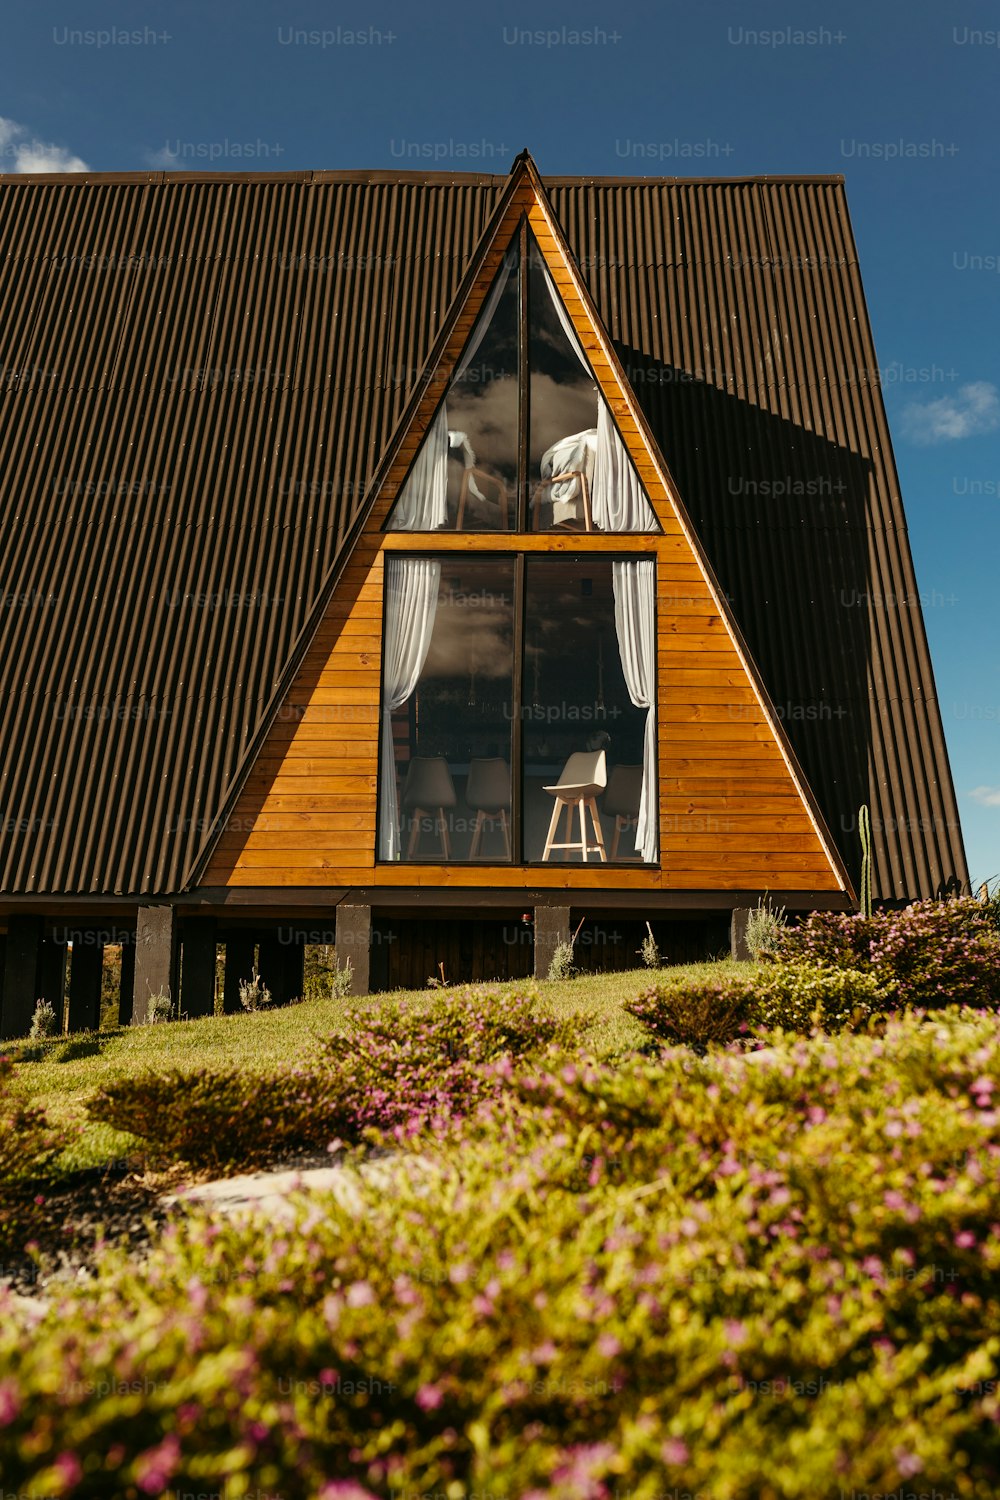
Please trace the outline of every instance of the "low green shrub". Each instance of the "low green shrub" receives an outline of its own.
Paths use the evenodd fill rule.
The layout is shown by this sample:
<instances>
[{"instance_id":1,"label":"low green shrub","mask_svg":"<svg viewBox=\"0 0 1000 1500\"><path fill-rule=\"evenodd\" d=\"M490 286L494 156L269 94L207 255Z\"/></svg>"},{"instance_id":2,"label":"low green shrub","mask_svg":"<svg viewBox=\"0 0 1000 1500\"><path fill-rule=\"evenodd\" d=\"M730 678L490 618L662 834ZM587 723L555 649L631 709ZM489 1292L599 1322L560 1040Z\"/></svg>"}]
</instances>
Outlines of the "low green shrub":
<instances>
[{"instance_id":1,"label":"low green shrub","mask_svg":"<svg viewBox=\"0 0 1000 1500\"><path fill-rule=\"evenodd\" d=\"M171 1018L173 1008L170 996L161 990L150 997L147 1010L147 1024L160 1024L168 1022Z\"/></svg>"},{"instance_id":2,"label":"low green shrub","mask_svg":"<svg viewBox=\"0 0 1000 1500\"><path fill-rule=\"evenodd\" d=\"M421 1494L651 1500L665 1494L793 1500L882 1493L982 1500L1000 1491L1000 1235L995 1192L1000 1133L1000 1019L951 1012L890 1020L884 1035L785 1039L755 1058L720 1052L702 1060L679 1048L655 1060L545 1065L512 1086L495 1108L451 1124L445 1140L421 1135L391 1178L366 1191L361 1212L324 1197L304 1202L295 1224L183 1219L141 1265L109 1256L95 1283L57 1295L31 1330L12 1308L0 1320L0 1412L6 1489L16 1493L100 1498L183 1493L280 1494L284 1500L351 1500Z\"/></svg>"},{"instance_id":3,"label":"low green shrub","mask_svg":"<svg viewBox=\"0 0 1000 1500\"><path fill-rule=\"evenodd\" d=\"M547 975L548 980L555 982L568 980L574 977L576 971L574 963L574 948L572 942L560 942L555 947L552 954Z\"/></svg>"},{"instance_id":4,"label":"low green shrub","mask_svg":"<svg viewBox=\"0 0 1000 1500\"><path fill-rule=\"evenodd\" d=\"M549 1047L565 1048L577 1043L588 1023L576 1017L560 1018L541 1010L533 993L468 990L411 1006L392 1004L348 1010L343 1030L321 1040L314 1054L300 1065L267 1073L209 1069L148 1073L110 1083L87 1105L91 1117L148 1141L153 1153L207 1168L224 1169L237 1164L258 1164L295 1149L324 1148L333 1138L356 1143L371 1129L410 1135L428 1122L462 1115L502 1088L502 1078L488 1065L503 1057L535 1057Z\"/></svg>"},{"instance_id":5,"label":"low green shrub","mask_svg":"<svg viewBox=\"0 0 1000 1500\"><path fill-rule=\"evenodd\" d=\"M794 962L762 964L743 973L698 980L682 977L654 986L623 1006L663 1042L687 1045L702 1053L711 1045L724 1046L739 1039L775 1029L807 1033L815 1027L831 1033L852 1025L862 1025L875 1013L891 1006L891 993L883 989L873 971L826 968L814 963Z\"/></svg>"},{"instance_id":6,"label":"low green shrub","mask_svg":"<svg viewBox=\"0 0 1000 1500\"><path fill-rule=\"evenodd\" d=\"M54 1159L65 1143L63 1135L49 1126L43 1109L23 1103L10 1088L15 1066L9 1057L0 1056L0 1257L18 1253L32 1236L40 1221L40 1188Z\"/></svg>"},{"instance_id":7,"label":"low green shrub","mask_svg":"<svg viewBox=\"0 0 1000 1500\"><path fill-rule=\"evenodd\" d=\"M55 1011L51 1003L44 999L37 999L33 1015L29 1035L30 1040L43 1040L55 1035L57 1028L57 1019Z\"/></svg>"},{"instance_id":8,"label":"low green shrub","mask_svg":"<svg viewBox=\"0 0 1000 1500\"><path fill-rule=\"evenodd\" d=\"M222 1171L238 1165L259 1165L288 1152L311 1147L324 1148L337 1134L347 1109L346 1088L327 1074L305 1068L260 1072L206 1068L148 1072L110 1082L86 1105L89 1117L145 1140L153 1159L183 1160L197 1167Z\"/></svg>"},{"instance_id":9,"label":"low green shrub","mask_svg":"<svg viewBox=\"0 0 1000 1500\"><path fill-rule=\"evenodd\" d=\"M777 908L772 905L769 898L760 898L756 907L750 913L747 923L745 935L746 944L751 956L756 963L777 956L782 934L786 926L785 908Z\"/></svg>"},{"instance_id":10,"label":"low green shrub","mask_svg":"<svg viewBox=\"0 0 1000 1500\"><path fill-rule=\"evenodd\" d=\"M274 998L255 965L250 980L241 980L238 987L241 1006L248 1012L253 1012L270 1006Z\"/></svg>"},{"instance_id":11,"label":"low green shrub","mask_svg":"<svg viewBox=\"0 0 1000 1500\"><path fill-rule=\"evenodd\" d=\"M893 993L883 988L874 972L847 968L830 968L802 962L788 962L767 965L754 980L753 1026L755 1030L767 1029L806 1032L816 1027L829 1034L850 1026L862 1026L874 1013L894 1007Z\"/></svg>"},{"instance_id":12,"label":"low green shrub","mask_svg":"<svg viewBox=\"0 0 1000 1500\"><path fill-rule=\"evenodd\" d=\"M749 976L727 974L699 980L689 978L667 979L647 989L634 999L625 1002L624 1009L639 1020L658 1039L673 1045L687 1045L702 1053L709 1045L726 1045L749 1033L754 1016L754 986Z\"/></svg>"}]
</instances>

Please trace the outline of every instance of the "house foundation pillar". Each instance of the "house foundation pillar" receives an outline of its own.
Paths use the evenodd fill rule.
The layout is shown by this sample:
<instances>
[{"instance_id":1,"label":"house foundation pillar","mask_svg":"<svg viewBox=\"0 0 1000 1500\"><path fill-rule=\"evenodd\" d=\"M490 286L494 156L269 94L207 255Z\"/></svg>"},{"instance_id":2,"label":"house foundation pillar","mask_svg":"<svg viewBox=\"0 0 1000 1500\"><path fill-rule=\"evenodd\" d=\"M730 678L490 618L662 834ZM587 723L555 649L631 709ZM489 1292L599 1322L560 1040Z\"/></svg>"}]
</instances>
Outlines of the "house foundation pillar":
<instances>
[{"instance_id":1,"label":"house foundation pillar","mask_svg":"<svg viewBox=\"0 0 1000 1500\"><path fill-rule=\"evenodd\" d=\"M352 973L350 992L351 996L362 996L370 993L370 965L372 932L371 907L367 905L347 905L341 902L336 909L336 924L335 939L337 966L341 968L350 962Z\"/></svg>"},{"instance_id":2,"label":"house foundation pillar","mask_svg":"<svg viewBox=\"0 0 1000 1500\"><path fill-rule=\"evenodd\" d=\"M11 915L8 920L3 989L3 1009L0 1015L0 1038L6 1039L25 1036L29 1033L38 993L42 928L42 918L32 915Z\"/></svg>"},{"instance_id":3,"label":"house foundation pillar","mask_svg":"<svg viewBox=\"0 0 1000 1500\"><path fill-rule=\"evenodd\" d=\"M562 943L570 943L570 906L538 905L534 909L534 978L546 980L556 948Z\"/></svg>"},{"instance_id":4,"label":"house foundation pillar","mask_svg":"<svg viewBox=\"0 0 1000 1500\"><path fill-rule=\"evenodd\" d=\"M166 994L174 1001L176 994L177 962L177 943L175 914L172 907L162 905L139 908L136 932L132 1013L131 1017L133 1024L142 1024L148 1020L150 999L160 993Z\"/></svg>"},{"instance_id":5,"label":"house foundation pillar","mask_svg":"<svg viewBox=\"0 0 1000 1500\"><path fill-rule=\"evenodd\" d=\"M732 959L749 960L751 956L746 939L747 927L752 910L748 908L737 908L732 911L731 916L730 936L731 940L731 955Z\"/></svg>"}]
</instances>

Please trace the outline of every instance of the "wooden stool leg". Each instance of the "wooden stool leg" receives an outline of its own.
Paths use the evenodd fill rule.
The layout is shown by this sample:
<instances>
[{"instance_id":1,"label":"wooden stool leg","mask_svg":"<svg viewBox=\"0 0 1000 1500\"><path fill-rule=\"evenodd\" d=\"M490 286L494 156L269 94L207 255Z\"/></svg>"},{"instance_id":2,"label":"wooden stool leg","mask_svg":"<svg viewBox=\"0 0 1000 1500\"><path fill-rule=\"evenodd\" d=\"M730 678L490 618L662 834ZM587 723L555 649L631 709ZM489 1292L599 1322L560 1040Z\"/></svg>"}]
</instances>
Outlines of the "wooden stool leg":
<instances>
[{"instance_id":1,"label":"wooden stool leg","mask_svg":"<svg viewBox=\"0 0 1000 1500\"><path fill-rule=\"evenodd\" d=\"M469 471L464 468L461 481L456 520L456 530L463 530L465 513L469 487Z\"/></svg>"},{"instance_id":2,"label":"wooden stool leg","mask_svg":"<svg viewBox=\"0 0 1000 1500\"><path fill-rule=\"evenodd\" d=\"M484 815L483 810L479 809L477 812L477 816L470 848L470 860L477 857L482 834L482 827Z\"/></svg>"},{"instance_id":3,"label":"wooden stool leg","mask_svg":"<svg viewBox=\"0 0 1000 1500\"><path fill-rule=\"evenodd\" d=\"M601 861L607 862L607 858L600 818L595 799L591 798L588 803L594 826L595 838Z\"/></svg>"},{"instance_id":4,"label":"wooden stool leg","mask_svg":"<svg viewBox=\"0 0 1000 1500\"><path fill-rule=\"evenodd\" d=\"M439 806L438 811L440 823L440 832L443 851L445 860L450 860L451 854L445 809ZM436 824L439 819L435 819Z\"/></svg>"},{"instance_id":5,"label":"wooden stool leg","mask_svg":"<svg viewBox=\"0 0 1000 1500\"><path fill-rule=\"evenodd\" d=\"M564 803L557 797L554 802L553 811L545 843L543 855L543 861L548 861L553 843L556 837L557 822L561 816Z\"/></svg>"},{"instance_id":6,"label":"wooden stool leg","mask_svg":"<svg viewBox=\"0 0 1000 1500\"><path fill-rule=\"evenodd\" d=\"M588 839L585 820L585 801L581 798L578 803L582 858L584 863L588 863Z\"/></svg>"}]
</instances>

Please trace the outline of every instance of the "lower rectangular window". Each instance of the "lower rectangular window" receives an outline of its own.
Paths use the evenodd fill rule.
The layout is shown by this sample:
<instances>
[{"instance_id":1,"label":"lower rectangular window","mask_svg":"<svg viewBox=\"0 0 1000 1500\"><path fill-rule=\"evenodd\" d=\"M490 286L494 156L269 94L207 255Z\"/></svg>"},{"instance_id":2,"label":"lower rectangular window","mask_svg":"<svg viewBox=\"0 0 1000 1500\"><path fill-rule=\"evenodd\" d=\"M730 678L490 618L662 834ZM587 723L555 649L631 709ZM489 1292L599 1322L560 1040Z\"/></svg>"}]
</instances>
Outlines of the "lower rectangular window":
<instances>
[{"instance_id":1,"label":"lower rectangular window","mask_svg":"<svg viewBox=\"0 0 1000 1500\"><path fill-rule=\"evenodd\" d=\"M655 564L651 558L614 559L602 554L570 557L537 554L467 558L453 553L434 556L391 555L387 560L379 803L379 859L437 863L657 863Z\"/></svg>"}]
</instances>

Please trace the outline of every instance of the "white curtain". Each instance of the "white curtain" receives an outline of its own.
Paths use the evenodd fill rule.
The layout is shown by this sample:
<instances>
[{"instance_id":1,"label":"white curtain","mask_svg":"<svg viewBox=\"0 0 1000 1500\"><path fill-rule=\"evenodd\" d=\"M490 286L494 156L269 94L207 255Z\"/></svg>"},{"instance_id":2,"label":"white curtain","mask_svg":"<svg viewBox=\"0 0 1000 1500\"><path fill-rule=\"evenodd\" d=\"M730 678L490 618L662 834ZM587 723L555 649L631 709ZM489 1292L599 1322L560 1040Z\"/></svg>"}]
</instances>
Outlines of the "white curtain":
<instances>
[{"instance_id":1,"label":"white curtain","mask_svg":"<svg viewBox=\"0 0 1000 1500\"><path fill-rule=\"evenodd\" d=\"M386 618L383 675L382 765L379 798L379 858L390 860L399 859L401 850L400 823L391 714L408 700L415 688L427 656L433 632L440 582L441 564L435 560L391 557L386 566Z\"/></svg>"},{"instance_id":2,"label":"white curtain","mask_svg":"<svg viewBox=\"0 0 1000 1500\"><path fill-rule=\"evenodd\" d=\"M387 529L395 531L428 531L444 528L447 517L447 470L449 447L461 448L465 465L469 469L476 461L465 433L448 431L447 399L441 405L396 503ZM466 373L481 345L517 260L515 255L508 253L493 284L452 378L452 384ZM473 479L469 488L478 499L484 498Z\"/></svg>"},{"instance_id":3,"label":"white curtain","mask_svg":"<svg viewBox=\"0 0 1000 1500\"><path fill-rule=\"evenodd\" d=\"M447 505L447 461L449 442L446 403L443 402L420 450L393 511L389 529L404 531L429 531L445 526Z\"/></svg>"},{"instance_id":4,"label":"white curtain","mask_svg":"<svg viewBox=\"0 0 1000 1500\"><path fill-rule=\"evenodd\" d=\"M602 399L599 403L596 453L594 467L592 506L594 524L601 531L616 533L656 532L659 528L651 506L605 403Z\"/></svg>"},{"instance_id":5,"label":"white curtain","mask_svg":"<svg viewBox=\"0 0 1000 1500\"><path fill-rule=\"evenodd\" d=\"M622 667L633 706L647 709L644 742L642 786L636 833L635 849L646 863L656 862L658 850L658 804L656 723L657 665L655 631L655 569L653 559L613 562L613 585L617 636Z\"/></svg>"},{"instance_id":6,"label":"white curtain","mask_svg":"<svg viewBox=\"0 0 1000 1500\"><path fill-rule=\"evenodd\" d=\"M592 511L595 528L605 532L656 532L659 528L652 509L628 456L603 397L598 395L597 441L592 484ZM546 267L543 263L546 286L563 330L584 371L593 380L592 372L569 316Z\"/></svg>"},{"instance_id":7,"label":"white curtain","mask_svg":"<svg viewBox=\"0 0 1000 1500\"><path fill-rule=\"evenodd\" d=\"M563 302L557 291L546 264L542 260L542 268L547 289L562 328L586 375L592 380L594 378L588 361L580 343L574 327Z\"/></svg>"}]
</instances>

